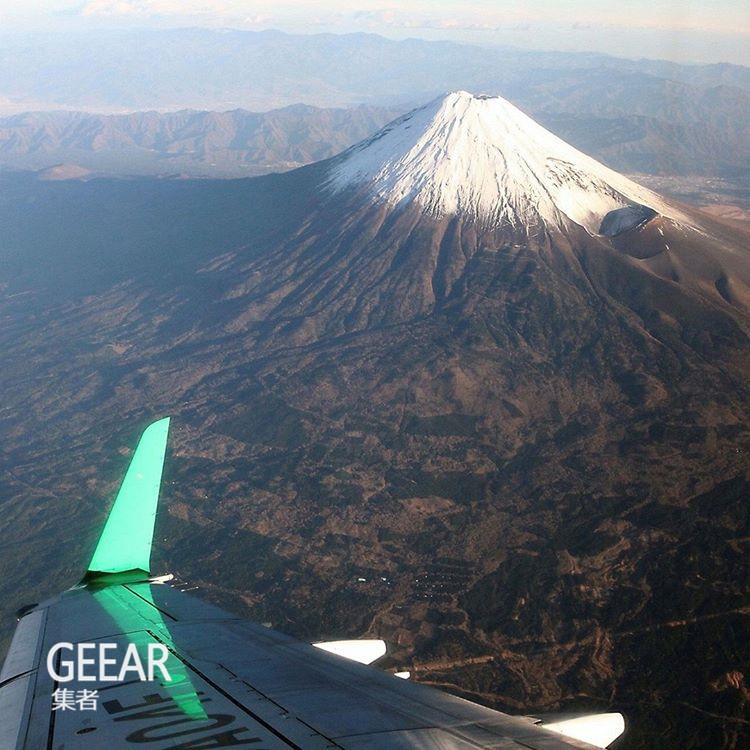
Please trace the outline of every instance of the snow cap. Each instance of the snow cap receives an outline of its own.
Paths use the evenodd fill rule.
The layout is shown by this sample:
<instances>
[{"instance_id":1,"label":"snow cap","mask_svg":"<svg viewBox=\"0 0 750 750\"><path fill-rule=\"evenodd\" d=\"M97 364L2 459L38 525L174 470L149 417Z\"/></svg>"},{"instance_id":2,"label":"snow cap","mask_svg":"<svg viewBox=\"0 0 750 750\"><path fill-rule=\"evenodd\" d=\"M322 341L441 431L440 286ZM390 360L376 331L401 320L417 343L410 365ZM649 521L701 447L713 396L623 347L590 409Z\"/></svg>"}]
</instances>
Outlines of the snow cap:
<instances>
[{"instance_id":1,"label":"snow cap","mask_svg":"<svg viewBox=\"0 0 750 750\"><path fill-rule=\"evenodd\" d=\"M597 234L602 220L609 211L633 205L644 205L666 215L673 214L660 197L587 156L548 131L502 97L475 96L465 91L459 91L440 97L390 123L373 136L349 149L332 162L328 184L336 191L366 185L375 199L397 205L415 202L432 216L465 215L495 227L504 224L531 226L540 222L559 227L568 219Z\"/></svg>"}]
</instances>

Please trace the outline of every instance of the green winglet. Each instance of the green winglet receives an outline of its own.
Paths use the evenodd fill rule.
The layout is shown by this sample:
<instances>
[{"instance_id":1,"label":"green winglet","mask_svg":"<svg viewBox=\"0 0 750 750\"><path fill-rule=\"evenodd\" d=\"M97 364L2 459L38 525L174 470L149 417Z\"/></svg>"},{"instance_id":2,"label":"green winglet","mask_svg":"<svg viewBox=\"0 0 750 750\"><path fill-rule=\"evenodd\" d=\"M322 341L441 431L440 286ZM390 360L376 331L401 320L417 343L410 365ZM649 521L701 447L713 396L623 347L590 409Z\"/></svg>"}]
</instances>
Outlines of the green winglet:
<instances>
[{"instance_id":1,"label":"green winglet","mask_svg":"<svg viewBox=\"0 0 750 750\"><path fill-rule=\"evenodd\" d=\"M170 419L166 417L152 424L143 432L98 542L84 580L89 580L121 573L135 573L147 576L150 571L150 558L157 505Z\"/></svg>"}]
</instances>

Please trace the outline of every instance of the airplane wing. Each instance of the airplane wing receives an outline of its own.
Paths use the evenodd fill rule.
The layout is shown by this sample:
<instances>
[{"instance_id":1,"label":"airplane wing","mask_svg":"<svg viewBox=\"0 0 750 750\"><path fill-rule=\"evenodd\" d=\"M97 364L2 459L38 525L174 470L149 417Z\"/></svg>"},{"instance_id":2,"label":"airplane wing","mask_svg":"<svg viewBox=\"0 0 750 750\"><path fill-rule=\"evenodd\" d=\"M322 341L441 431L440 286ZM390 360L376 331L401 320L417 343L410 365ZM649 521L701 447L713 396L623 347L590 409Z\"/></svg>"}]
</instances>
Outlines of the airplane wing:
<instances>
[{"instance_id":1,"label":"airplane wing","mask_svg":"<svg viewBox=\"0 0 750 750\"><path fill-rule=\"evenodd\" d=\"M412 683L236 617L149 575L150 548L169 420L151 424L141 439L83 581L59 596L24 610L0 675L0 750L58 750L140 748L187 750L234 747L257 750L342 748L348 750L465 750L480 748L499 750L591 750L597 746L558 732L582 733L569 725L552 732L529 718L513 717L425 686Z\"/></svg>"}]
</instances>

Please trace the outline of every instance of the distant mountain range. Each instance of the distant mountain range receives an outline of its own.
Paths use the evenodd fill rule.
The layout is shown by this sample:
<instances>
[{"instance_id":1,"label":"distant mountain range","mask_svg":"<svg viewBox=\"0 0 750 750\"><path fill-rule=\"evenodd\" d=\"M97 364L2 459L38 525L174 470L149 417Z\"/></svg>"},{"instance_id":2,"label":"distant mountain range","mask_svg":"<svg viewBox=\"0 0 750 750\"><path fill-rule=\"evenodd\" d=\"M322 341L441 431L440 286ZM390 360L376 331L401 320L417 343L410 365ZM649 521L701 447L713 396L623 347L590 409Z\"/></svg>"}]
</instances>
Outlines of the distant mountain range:
<instances>
[{"instance_id":1,"label":"distant mountain range","mask_svg":"<svg viewBox=\"0 0 750 750\"><path fill-rule=\"evenodd\" d=\"M629 108L631 95L639 95L650 107L652 83L676 82L699 90L723 86L750 90L750 69L733 65L686 65L646 60L630 61L592 53L560 53L409 39L397 42L371 33L294 35L281 32L195 29L99 31L90 33L4 34L0 39L0 98L6 98L6 105L31 109L70 108L99 111L190 108L216 110L240 108L266 110L301 102L327 108L360 104L415 105L443 92L460 88L501 94L525 104L516 94L525 89L531 95L550 86L563 94L565 81L574 81L582 103L587 97L587 79L597 76L605 91L610 87L609 106L616 112L618 98ZM669 105L669 88L662 104Z\"/></svg>"},{"instance_id":2,"label":"distant mountain range","mask_svg":"<svg viewBox=\"0 0 750 750\"><path fill-rule=\"evenodd\" d=\"M0 118L0 168L42 170L63 165L57 175L72 177L99 175L143 175L209 177L243 177L292 169L333 155L374 132L403 111L399 108L362 105L352 108L322 109L300 104L264 113L243 111L213 112L184 110L172 113L143 112L124 115L105 115L65 111L25 113ZM604 103L600 115L576 106L580 91L566 88L567 93L545 103L531 102L525 108L554 133L622 172L658 175L716 175L734 178L750 177L750 125L742 107L750 107L750 94L712 90L686 108L671 107L658 116L639 114L612 114ZM649 109L639 99L629 105L631 110Z\"/></svg>"},{"instance_id":3,"label":"distant mountain range","mask_svg":"<svg viewBox=\"0 0 750 750\"><path fill-rule=\"evenodd\" d=\"M239 110L224 112L200 112L185 110L173 113L144 112L126 115L102 115L66 112L24 113L0 119L0 166L19 169L44 169L60 163L78 165L93 173L115 175L173 175L242 177L287 170L329 157L373 133L401 112L397 109L362 105L346 109L322 109L304 105L295 105L266 113L255 113Z\"/></svg>"},{"instance_id":4,"label":"distant mountain range","mask_svg":"<svg viewBox=\"0 0 750 750\"><path fill-rule=\"evenodd\" d=\"M412 670L414 677L503 707L542 711L616 707L629 717L624 749L696 750L747 747L750 706L747 671L750 407L750 259L748 233L666 200L562 142L506 101L456 92L409 112L338 156L288 172L241 180L112 180L44 182L25 174L0 175L0 351L0 480L1 600L7 612L76 580L138 430L157 415L172 414L174 427L155 548L155 567L187 577L210 598L304 637L375 635L389 640L392 664Z\"/></svg>"},{"instance_id":5,"label":"distant mountain range","mask_svg":"<svg viewBox=\"0 0 750 750\"><path fill-rule=\"evenodd\" d=\"M176 174L233 177L287 169L327 157L374 131L397 114L448 90L463 89L505 97L565 139L621 171L650 174L748 176L750 172L750 68L730 65L682 65L660 61L619 59L598 54L545 52L415 40L394 41L370 34L314 35L199 29L112 31L91 35L71 34L3 35L0 39L0 113L17 114L0 120L0 166L39 169L63 163L106 174ZM164 115L149 110L178 110Z\"/></svg>"}]
</instances>

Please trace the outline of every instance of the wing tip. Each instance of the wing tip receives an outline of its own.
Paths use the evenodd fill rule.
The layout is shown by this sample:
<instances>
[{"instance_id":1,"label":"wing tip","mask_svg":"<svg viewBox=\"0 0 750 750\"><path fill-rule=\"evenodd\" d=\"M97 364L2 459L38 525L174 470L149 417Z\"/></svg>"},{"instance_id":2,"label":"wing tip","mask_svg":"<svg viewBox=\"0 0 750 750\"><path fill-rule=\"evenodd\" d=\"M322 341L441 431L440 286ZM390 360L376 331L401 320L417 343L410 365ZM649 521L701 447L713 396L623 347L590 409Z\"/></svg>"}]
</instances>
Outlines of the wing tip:
<instances>
[{"instance_id":1,"label":"wing tip","mask_svg":"<svg viewBox=\"0 0 750 750\"><path fill-rule=\"evenodd\" d=\"M167 416L152 422L143 430L113 505L103 527L86 573L81 583L85 584L115 580L124 577L134 581L150 576L150 558L157 505L171 418ZM151 479L151 489L144 489L141 483L144 476Z\"/></svg>"}]
</instances>

